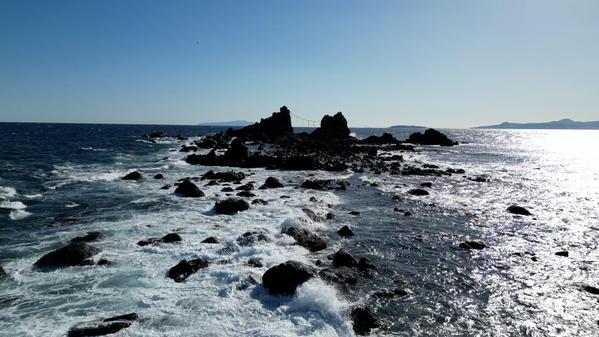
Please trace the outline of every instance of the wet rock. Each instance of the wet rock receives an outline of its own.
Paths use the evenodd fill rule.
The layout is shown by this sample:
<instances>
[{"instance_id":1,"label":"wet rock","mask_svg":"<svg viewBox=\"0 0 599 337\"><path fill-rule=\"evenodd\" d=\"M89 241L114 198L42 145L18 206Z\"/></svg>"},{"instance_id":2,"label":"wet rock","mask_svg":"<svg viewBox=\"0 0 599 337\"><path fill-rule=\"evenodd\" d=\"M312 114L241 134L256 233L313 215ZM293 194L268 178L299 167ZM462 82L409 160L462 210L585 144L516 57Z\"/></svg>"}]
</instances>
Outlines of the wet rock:
<instances>
[{"instance_id":1,"label":"wet rock","mask_svg":"<svg viewBox=\"0 0 599 337\"><path fill-rule=\"evenodd\" d=\"M357 266L359 270L364 271L375 271L378 269L368 258L364 257L363 257L359 259Z\"/></svg>"},{"instance_id":2,"label":"wet rock","mask_svg":"<svg viewBox=\"0 0 599 337\"><path fill-rule=\"evenodd\" d=\"M343 249L339 249L333 256L333 264L335 267L339 267L343 266L348 267L354 267L358 265L358 262L354 259L352 255L345 250Z\"/></svg>"},{"instance_id":3,"label":"wet rock","mask_svg":"<svg viewBox=\"0 0 599 337\"><path fill-rule=\"evenodd\" d=\"M81 323L75 326L70 328L67 334L68 337L77 337L100 336L112 334L129 327L138 319L138 315L135 313L129 313L131 314L121 315L97 321Z\"/></svg>"},{"instance_id":4,"label":"wet rock","mask_svg":"<svg viewBox=\"0 0 599 337\"><path fill-rule=\"evenodd\" d=\"M146 240L142 240L137 243L137 245L142 246L152 245L156 244L165 243L177 243L182 241L182 239L180 235L176 233L170 233L159 239L157 238L150 238Z\"/></svg>"},{"instance_id":5,"label":"wet rock","mask_svg":"<svg viewBox=\"0 0 599 337\"><path fill-rule=\"evenodd\" d=\"M292 237L296 240L297 244L301 246L306 248L312 252L315 252L326 249L327 246L325 241L322 238L306 229L302 229L294 227L290 227L283 229L283 233L288 235Z\"/></svg>"},{"instance_id":6,"label":"wet rock","mask_svg":"<svg viewBox=\"0 0 599 337\"><path fill-rule=\"evenodd\" d=\"M317 199L313 196L309 198L309 201L312 202L317 202Z\"/></svg>"},{"instance_id":7,"label":"wet rock","mask_svg":"<svg viewBox=\"0 0 599 337\"><path fill-rule=\"evenodd\" d=\"M345 224L342 228L337 231L338 235L342 236L343 237L349 237L354 235L353 231L346 225Z\"/></svg>"},{"instance_id":8,"label":"wet rock","mask_svg":"<svg viewBox=\"0 0 599 337\"><path fill-rule=\"evenodd\" d=\"M214 237L209 237L200 242L202 243L215 244L219 243L218 239Z\"/></svg>"},{"instance_id":9,"label":"wet rock","mask_svg":"<svg viewBox=\"0 0 599 337\"><path fill-rule=\"evenodd\" d=\"M205 195L191 180L187 179L183 181L182 181L175 190L175 194L182 197L202 197Z\"/></svg>"},{"instance_id":10,"label":"wet rock","mask_svg":"<svg viewBox=\"0 0 599 337\"><path fill-rule=\"evenodd\" d=\"M459 246L460 248L468 250L481 250L487 247L486 246L486 245L480 242L472 241L466 241L459 244Z\"/></svg>"},{"instance_id":11,"label":"wet rock","mask_svg":"<svg viewBox=\"0 0 599 337\"><path fill-rule=\"evenodd\" d=\"M216 213L220 214L233 215L239 212L249 209L249 204L245 200L238 198L226 198L228 199L217 201L215 204L215 209Z\"/></svg>"},{"instance_id":12,"label":"wet rock","mask_svg":"<svg viewBox=\"0 0 599 337\"><path fill-rule=\"evenodd\" d=\"M450 139L444 134L434 129L428 129L423 133L417 132L411 134L407 140L408 143L423 145L434 145L449 146L453 146L458 144L457 142Z\"/></svg>"},{"instance_id":13,"label":"wet rock","mask_svg":"<svg viewBox=\"0 0 599 337\"><path fill-rule=\"evenodd\" d=\"M124 180L128 180L139 181L143 179L143 178L142 174L136 171L129 173L120 179Z\"/></svg>"},{"instance_id":14,"label":"wet rock","mask_svg":"<svg viewBox=\"0 0 599 337\"><path fill-rule=\"evenodd\" d=\"M325 217L327 221L328 220L331 220L335 218L335 214L328 212L330 213L327 213Z\"/></svg>"},{"instance_id":15,"label":"wet rock","mask_svg":"<svg viewBox=\"0 0 599 337\"><path fill-rule=\"evenodd\" d=\"M269 203L266 200L262 199L256 199L252 201L252 204L266 205Z\"/></svg>"},{"instance_id":16,"label":"wet rock","mask_svg":"<svg viewBox=\"0 0 599 337\"><path fill-rule=\"evenodd\" d=\"M320 127L314 130L309 136L313 139L325 140L340 139L344 139L348 138L350 134L350 130L347 125L347 121L341 112L339 112L333 116L326 115L321 119Z\"/></svg>"},{"instance_id":17,"label":"wet rock","mask_svg":"<svg viewBox=\"0 0 599 337\"><path fill-rule=\"evenodd\" d=\"M319 273L320 278L326 281L346 286L353 285L357 284L358 280L358 275L355 270L344 266L340 266L342 267L329 268L321 270Z\"/></svg>"},{"instance_id":18,"label":"wet rock","mask_svg":"<svg viewBox=\"0 0 599 337\"><path fill-rule=\"evenodd\" d=\"M259 268L263 267L262 259L258 258L250 258L247 263L248 265L252 267Z\"/></svg>"},{"instance_id":19,"label":"wet rock","mask_svg":"<svg viewBox=\"0 0 599 337\"><path fill-rule=\"evenodd\" d=\"M8 275L5 271L1 265L0 268L0 279L2 279L8 276Z\"/></svg>"},{"instance_id":20,"label":"wet rock","mask_svg":"<svg viewBox=\"0 0 599 337\"><path fill-rule=\"evenodd\" d=\"M235 182L243 180L246 176L243 172L229 171L219 172L215 172L211 170L206 173L202 176L202 179L215 180L219 180L225 182Z\"/></svg>"},{"instance_id":21,"label":"wet rock","mask_svg":"<svg viewBox=\"0 0 599 337\"><path fill-rule=\"evenodd\" d=\"M262 278L264 287L273 295L290 295L294 293L297 287L312 278L316 275L316 270L315 268L297 261L287 261L287 262L280 264L269 269L265 272Z\"/></svg>"},{"instance_id":22,"label":"wet rock","mask_svg":"<svg viewBox=\"0 0 599 337\"><path fill-rule=\"evenodd\" d=\"M237 187L235 190L244 191L249 191L254 190L254 185L252 183L248 183Z\"/></svg>"},{"instance_id":23,"label":"wet rock","mask_svg":"<svg viewBox=\"0 0 599 337\"><path fill-rule=\"evenodd\" d=\"M360 216L361 213L358 211L351 211L347 214L349 214L353 216Z\"/></svg>"},{"instance_id":24,"label":"wet rock","mask_svg":"<svg viewBox=\"0 0 599 337\"><path fill-rule=\"evenodd\" d=\"M389 144L399 144L400 142L394 137L389 133L383 133L383 135L379 137L380 136L370 136L366 138L361 141L362 144L374 144L378 145Z\"/></svg>"},{"instance_id":25,"label":"wet rock","mask_svg":"<svg viewBox=\"0 0 599 337\"><path fill-rule=\"evenodd\" d=\"M323 190L327 188L331 181L329 180L307 180L301 183L300 187L303 188L308 189Z\"/></svg>"},{"instance_id":26,"label":"wet rock","mask_svg":"<svg viewBox=\"0 0 599 337\"><path fill-rule=\"evenodd\" d=\"M432 183L430 182L424 182L420 184L421 187L430 188L432 187Z\"/></svg>"},{"instance_id":27,"label":"wet rock","mask_svg":"<svg viewBox=\"0 0 599 337\"><path fill-rule=\"evenodd\" d=\"M159 174L161 173L154 175L154 177L152 178L157 179L164 179L164 178L163 174Z\"/></svg>"},{"instance_id":28,"label":"wet rock","mask_svg":"<svg viewBox=\"0 0 599 337\"><path fill-rule=\"evenodd\" d=\"M45 255L33 264L38 267L63 267L80 265L85 260L101 252L101 249L91 246L84 242L74 242L64 247L60 248Z\"/></svg>"},{"instance_id":29,"label":"wet rock","mask_svg":"<svg viewBox=\"0 0 599 337\"><path fill-rule=\"evenodd\" d=\"M424 196L429 195L429 192L425 190L421 189L412 189L408 191L408 194L416 196Z\"/></svg>"},{"instance_id":30,"label":"wet rock","mask_svg":"<svg viewBox=\"0 0 599 337\"><path fill-rule=\"evenodd\" d=\"M170 189L171 185L167 184L163 186L159 189L166 190Z\"/></svg>"},{"instance_id":31,"label":"wet rock","mask_svg":"<svg viewBox=\"0 0 599 337\"><path fill-rule=\"evenodd\" d=\"M256 196L255 194L249 191L243 191L236 194L237 196L242 197L251 198Z\"/></svg>"},{"instance_id":32,"label":"wet rock","mask_svg":"<svg viewBox=\"0 0 599 337\"><path fill-rule=\"evenodd\" d=\"M361 335L367 335L374 329L379 328L380 324L369 308L365 307L356 307L351 311L350 316L352 320L353 324L353 329L356 334Z\"/></svg>"},{"instance_id":33,"label":"wet rock","mask_svg":"<svg viewBox=\"0 0 599 337\"><path fill-rule=\"evenodd\" d=\"M556 256L567 257L569 257L569 252L567 251L559 251L555 253Z\"/></svg>"},{"instance_id":34,"label":"wet rock","mask_svg":"<svg viewBox=\"0 0 599 337\"><path fill-rule=\"evenodd\" d=\"M112 262L106 259L99 259L97 263L95 263L99 266L107 266L112 265Z\"/></svg>"},{"instance_id":35,"label":"wet rock","mask_svg":"<svg viewBox=\"0 0 599 337\"><path fill-rule=\"evenodd\" d=\"M490 180L489 176L487 175L477 175L479 176L469 177L467 178L468 180L476 182L489 182Z\"/></svg>"},{"instance_id":36,"label":"wet rock","mask_svg":"<svg viewBox=\"0 0 599 337\"><path fill-rule=\"evenodd\" d=\"M199 258L200 259L189 260L191 261L183 260L178 264L170 269L168 272L168 277L172 279L176 282L181 282L185 281L188 277L203 268L205 268L208 266L208 262L206 260Z\"/></svg>"},{"instance_id":37,"label":"wet rock","mask_svg":"<svg viewBox=\"0 0 599 337\"><path fill-rule=\"evenodd\" d=\"M599 295L599 288L587 285L582 288L587 292L594 295Z\"/></svg>"},{"instance_id":38,"label":"wet rock","mask_svg":"<svg viewBox=\"0 0 599 337\"><path fill-rule=\"evenodd\" d=\"M317 215L311 210L307 208L303 208L302 211L309 219L315 222L322 222L323 220L323 218Z\"/></svg>"},{"instance_id":39,"label":"wet rock","mask_svg":"<svg viewBox=\"0 0 599 337\"><path fill-rule=\"evenodd\" d=\"M268 242L269 240L268 236L264 233L259 231L248 231L241 236L236 239L238 245L241 246L251 246L257 243L262 242Z\"/></svg>"},{"instance_id":40,"label":"wet rock","mask_svg":"<svg viewBox=\"0 0 599 337\"><path fill-rule=\"evenodd\" d=\"M507 211L510 213L520 215L528 216L533 215L525 208L520 206L514 205L507 207Z\"/></svg>"},{"instance_id":41,"label":"wet rock","mask_svg":"<svg viewBox=\"0 0 599 337\"><path fill-rule=\"evenodd\" d=\"M225 153L222 158L223 164L226 164L228 166L241 166L248 157L249 156L249 152L247 148L244 144L242 140L237 138L232 141L229 149Z\"/></svg>"},{"instance_id":42,"label":"wet rock","mask_svg":"<svg viewBox=\"0 0 599 337\"><path fill-rule=\"evenodd\" d=\"M274 177L268 177L265 182L260 188L261 189L277 188L281 188L285 186L276 178Z\"/></svg>"},{"instance_id":43,"label":"wet rock","mask_svg":"<svg viewBox=\"0 0 599 337\"><path fill-rule=\"evenodd\" d=\"M88 232L86 235L77 237L71 239L71 242L90 242L100 240L104 237L102 233L95 231L93 232Z\"/></svg>"}]
</instances>

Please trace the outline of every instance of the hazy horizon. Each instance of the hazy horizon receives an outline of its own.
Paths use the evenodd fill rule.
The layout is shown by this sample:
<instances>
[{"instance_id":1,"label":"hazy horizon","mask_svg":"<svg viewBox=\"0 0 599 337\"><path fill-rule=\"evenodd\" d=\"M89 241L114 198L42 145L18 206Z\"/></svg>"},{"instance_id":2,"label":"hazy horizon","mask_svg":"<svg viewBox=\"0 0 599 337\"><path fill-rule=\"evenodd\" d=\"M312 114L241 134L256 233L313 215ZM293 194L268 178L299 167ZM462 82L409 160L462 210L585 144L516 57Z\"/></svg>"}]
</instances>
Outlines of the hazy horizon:
<instances>
[{"instance_id":1,"label":"hazy horizon","mask_svg":"<svg viewBox=\"0 0 599 337\"><path fill-rule=\"evenodd\" d=\"M143 1L61 2L9 1L0 2L0 40L3 46L0 56L0 122L38 122L193 125L199 123L238 120L256 121L285 105L304 118L318 120L324 115L342 111L352 127L386 127L392 125L420 125L443 128L472 127L506 122L544 122L567 118L583 121L599 120L599 43L599 1L534 1L433 1L429 2L385 1L374 3L353 1L307 2L260 1L256 2L211 2L185 1L148 3Z\"/></svg>"}]
</instances>

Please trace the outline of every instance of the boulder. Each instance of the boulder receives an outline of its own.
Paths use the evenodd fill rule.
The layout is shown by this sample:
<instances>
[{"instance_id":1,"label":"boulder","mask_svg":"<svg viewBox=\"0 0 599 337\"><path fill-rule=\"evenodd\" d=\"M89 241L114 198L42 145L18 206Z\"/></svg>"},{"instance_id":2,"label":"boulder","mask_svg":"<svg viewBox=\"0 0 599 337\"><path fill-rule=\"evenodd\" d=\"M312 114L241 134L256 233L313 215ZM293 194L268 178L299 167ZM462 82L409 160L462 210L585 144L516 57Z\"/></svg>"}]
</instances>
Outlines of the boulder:
<instances>
[{"instance_id":1,"label":"boulder","mask_svg":"<svg viewBox=\"0 0 599 337\"><path fill-rule=\"evenodd\" d=\"M38 267L63 267L80 265L87 259L101 252L101 249L91 246L84 242L73 242L66 246L51 252L45 255L33 264Z\"/></svg>"},{"instance_id":2,"label":"boulder","mask_svg":"<svg viewBox=\"0 0 599 337\"><path fill-rule=\"evenodd\" d=\"M70 328L67 334L68 337L76 337L99 336L113 334L132 325L138 318L138 314L134 313L129 314L121 315L101 320L82 323Z\"/></svg>"},{"instance_id":3,"label":"boulder","mask_svg":"<svg viewBox=\"0 0 599 337\"><path fill-rule=\"evenodd\" d=\"M265 182L260 188L260 189L279 188L284 187L284 186L277 178L273 177L268 177Z\"/></svg>"},{"instance_id":4,"label":"boulder","mask_svg":"<svg viewBox=\"0 0 599 337\"><path fill-rule=\"evenodd\" d=\"M236 196L248 198L251 198L256 196L255 194L249 191L242 191L238 193L237 192Z\"/></svg>"},{"instance_id":5,"label":"boulder","mask_svg":"<svg viewBox=\"0 0 599 337\"><path fill-rule=\"evenodd\" d=\"M88 232L86 235L77 237L71 239L71 242L90 242L100 240L104 237L102 233L95 231L93 232Z\"/></svg>"},{"instance_id":6,"label":"boulder","mask_svg":"<svg viewBox=\"0 0 599 337\"><path fill-rule=\"evenodd\" d=\"M226 198L228 199L217 201L215 204L215 212L219 214L233 215L239 212L249 209L249 204L245 200L238 198Z\"/></svg>"},{"instance_id":7,"label":"boulder","mask_svg":"<svg viewBox=\"0 0 599 337\"><path fill-rule=\"evenodd\" d=\"M297 244L301 246L306 248L312 252L320 251L326 249L327 245L325 241L322 238L306 229L304 229L293 227L290 227L283 229L282 233L286 234L292 237L296 240Z\"/></svg>"},{"instance_id":8,"label":"boulder","mask_svg":"<svg viewBox=\"0 0 599 337\"><path fill-rule=\"evenodd\" d=\"M480 250L486 248L486 245L480 242L472 241L466 241L459 244L459 246L460 248L470 250L474 249L475 250Z\"/></svg>"},{"instance_id":9,"label":"boulder","mask_svg":"<svg viewBox=\"0 0 599 337\"><path fill-rule=\"evenodd\" d=\"M159 239L155 238L150 238L146 240L139 241L137 244L140 246L153 245L153 244L166 243L177 243L182 241L182 239L180 235L176 233L170 233L166 235Z\"/></svg>"},{"instance_id":10,"label":"boulder","mask_svg":"<svg viewBox=\"0 0 599 337\"><path fill-rule=\"evenodd\" d=\"M458 144L457 142L450 139L444 134L434 129L428 129L423 133L417 132L410 135L406 142L413 144L426 145L434 145L449 146L453 146Z\"/></svg>"},{"instance_id":11,"label":"boulder","mask_svg":"<svg viewBox=\"0 0 599 337\"><path fill-rule=\"evenodd\" d=\"M425 190L421 189L412 189L407 192L407 193L411 195L418 196L424 196L429 195L429 192Z\"/></svg>"},{"instance_id":12,"label":"boulder","mask_svg":"<svg viewBox=\"0 0 599 337\"><path fill-rule=\"evenodd\" d=\"M297 287L312 278L316 275L316 270L315 268L297 261L287 261L287 262L280 264L269 269L263 274L263 286L273 295L290 295L294 293Z\"/></svg>"},{"instance_id":13,"label":"boulder","mask_svg":"<svg viewBox=\"0 0 599 337\"><path fill-rule=\"evenodd\" d=\"M361 143L366 144L374 144L378 145L389 144L399 144L400 142L394 137L389 133L383 133L383 135L381 136L370 136L362 140Z\"/></svg>"},{"instance_id":14,"label":"boulder","mask_svg":"<svg viewBox=\"0 0 599 337\"><path fill-rule=\"evenodd\" d=\"M177 187L174 192L177 195L183 197L202 197L205 195L191 180L187 179L183 181L177 186Z\"/></svg>"},{"instance_id":15,"label":"boulder","mask_svg":"<svg viewBox=\"0 0 599 337\"><path fill-rule=\"evenodd\" d=\"M374 329L379 328L380 324L377 319L367 307L356 307L351 311L350 316L352 320L353 324L353 329L356 334L361 335L367 335Z\"/></svg>"},{"instance_id":16,"label":"boulder","mask_svg":"<svg viewBox=\"0 0 599 337\"><path fill-rule=\"evenodd\" d=\"M507 207L507 211L510 213L520 215L528 216L533 215L525 208L520 206L514 205Z\"/></svg>"},{"instance_id":17,"label":"boulder","mask_svg":"<svg viewBox=\"0 0 599 337\"><path fill-rule=\"evenodd\" d=\"M263 232L257 231L248 231L243 234L236 239L238 245L243 246L252 246L257 243L260 242L268 242L269 240L268 236Z\"/></svg>"},{"instance_id":18,"label":"boulder","mask_svg":"<svg viewBox=\"0 0 599 337\"><path fill-rule=\"evenodd\" d=\"M430 188L432 187L432 183L430 182L424 182L420 184L421 187Z\"/></svg>"},{"instance_id":19,"label":"boulder","mask_svg":"<svg viewBox=\"0 0 599 337\"><path fill-rule=\"evenodd\" d=\"M261 259L259 258L250 258L247 263L248 265L252 267L259 268L263 267L263 264Z\"/></svg>"},{"instance_id":20,"label":"boulder","mask_svg":"<svg viewBox=\"0 0 599 337\"><path fill-rule=\"evenodd\" d=\"M333 256L333 264L335 267L339 267L343 266L348 267L354 267L358 265L358 262L354 259L352 255L345 250L343 249L339 249Z\"/></svg>"},{"instance_id":21,"label":"boulder","mask_svg":"<svg viewBox=\"0 0 599 337\"><path fill-rule=\"evenodd\" d=\"M159 174L161 173L154 175L154 177L152 178L157 179L164 179L164 178L163 174Z\"/></svg>"},{"instance_id":22,"label":"boulder","mask_svg":"<svg viewBox=\"0 0 599 337\"><path fill-rule=\"evenodd\" d=\"M185 281L188 277L203 268L205 268L208 266L208 262L206 260L199 258L200 259L189 260L191 261L183 260L175 266L171 268L168 272L168 277L172 279L176 282L181 282Z\"/></svg>"},{"instance_id":23,"label":"boulder","mask_svg":"<svg viewBox=\"0 0 599 337\"><path fill-rule=\"evenodd\" d=\"M247 176L242 172L231 171L217 172L210 170L202 176L202 179L215 180L219 180L225 182L235 182L243 180Z\"/></svg>"},{"instance_id":24,"label":"boulder","mask_svg":"<svg viewBox=\"0 0 599 337\"><path fill-rule=\"evenodd\" d=\"M120 179L124 180L128 180L139 181L143 179L143 178L142 174L136 171L129 173Z\"/></svg>"},{"instance_id":25,"label":"boulder","mask_svg":"<svg viewBox=\"0 0 599 337\"><path fill-rule=\"evenodd\" d=\"M337 231L338 235L342 236L343 237L349 237L354 235L353 231L346 225L345 224L342 228Z\"/></svg>"},{"instance_id":26,"label":"boulder","mask_svg":"<svg viewBox=\"0 0 599 337\"><path fill-rule=\"evenodd\" d=\"M249 191L254 190L254 186L253 183L248 183L237 187L235 190L244 191Z\"/></svg>"},{"instance_id":27,"label":"boulder","mask_svg":"<svg viewBox=\"0 0 599 337\"><path fill-rule=\"evenodd\" d=\"M200 242L203 243L214 244L218 244L219 242L217 238L213 237L209 237Z\"/></svg>"},{"instance_id":28,"label":"boulder","mask_svg":"<svg viewBox=\"0 0 599 337\"><path fill-rule=\"evenodd\" d=\"M358 275L355 270L344 266L339 267L331 268L321 270L319 273L320 278L328 282L334 283L345 286L354 285L358 282Z\"/></svg>"},{"instance_id":29,"label":"boulder","mask_svg":"<svg viewBox=\"0 0 599 337\"><path fill-rule=\"evenodd\" d=\"M303 188L308 189L323 190L327 188L331 182L331 180L307 180L301 183L300 187Z\"/></svg>"},{"instance_id":30,"label":"boulder","mask_svg":"<svg viewBox=\"0 0 599 337\"><path fill-rule=\"evenodd\" d=\"M348 138L350 134L350 130L347 125L347 121L341 112L339 112L333 116L326 115L321 119L320 127L314 130L310 135L311 139L325 140L344 139Z\"/></svg>"}]
</instances>

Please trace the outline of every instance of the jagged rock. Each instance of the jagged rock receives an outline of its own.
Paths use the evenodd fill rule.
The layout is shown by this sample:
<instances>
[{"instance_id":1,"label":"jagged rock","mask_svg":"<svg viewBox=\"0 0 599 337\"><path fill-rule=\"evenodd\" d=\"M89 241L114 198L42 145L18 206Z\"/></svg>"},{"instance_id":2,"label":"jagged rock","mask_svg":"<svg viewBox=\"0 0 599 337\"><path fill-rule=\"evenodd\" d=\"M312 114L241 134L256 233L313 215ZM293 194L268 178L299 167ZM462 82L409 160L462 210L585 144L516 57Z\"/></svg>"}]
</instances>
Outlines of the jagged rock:
<instances>
[{"instance_id":1,"label":"jagged rock","mask_svg":"<svg viewBox=\"0 0 599 337\"><path fill-rule=\"evenodd\" d=\"M74 266L82 264L84 260L85 260L101 252L101 249L94 247L83 242L74 242L64 247L60 248L45 255L33 264L38 267L59 267Z\"/></svg>"},{"instance_id":2,"label":"jagged rock","mask_svg":"<svg viewBox=\"0 0 599 337\"><path fill-rule=\"evenodd\" d=\"M421 189L412 189L408 191L408 194L416 196L424 196L429 195L429 192L425 190Z\"/></svg>"},{"instance_id":3,"label":"jagged rock","mask_svg":"<svg viewBox=\"0 0 599 337\"><path fill-rule=\"evenodd\" d=\"M269 269L265 272L262 278L264 287L268 290L270 294L277 295L289 295L294 293L297 287L315 276L316 272L315 268L297 261L287 261L287 262L280 264Z\"/></svg>"},{"instance_id":4,"label":"jagged rock","mask_svg":"<svg viewBox=\"0 0 599 337\"><path fill-rule=\"evenodd\" d=\"M380 324L377 319L367 307L358 307L351 310L350 316L353 322L353 329L356 334L361 335L367 335L374 329L379 328Z\"/></svg>"},{"instance_id":5,"label":"jagged rock","mask_svg":"<svg viewBox=\"0 0 599 337\"><path fill-rule=\"evenodd\" d=\"M132 323L138 319L138 315L135 313L129 313L131 314L121 315L97 321L81 323L75 326L70 328L67 334L68 337L76 337L99 336L113 334L132 325Z\"/></svg>"},{"instance_id":6,"label":"jagged rock","mask_svg":"<svg viewBox=\"0 0 599 337\"><path fill-rule=\"evenodd\" d=\"M161 173L154 175L154 177L152 178L157 179L164 179L164 178L163 174L159 174Z\"/></svg>"},{"instance_id":7,"label":"jagged rock","mask_svg":"<svg viewBox=\"0 0 599 337\"><path fill-rule=\"evenodd\" d=\"M476 250L480 250L486 248L486 245L480 242L472 241L467 241L460 243L459 247L465 249L469 250L473 249Z\"/></svg>"},{"instance_id":8,"label":"jagged rock","mask_svg":"<svg viewBox=\"0 0 599 337\"><path fill-rule=\"evenodd\" d=\"M200 242L202 243L215 244L219 243L218 239L214 237L209 237Z\"/></svg>"},{"instance_id":9,"label":"jagged rock","mask_svg":"<svg viewBox=\"0 0 599 337\"><path fill-rule=\"evenodd\" d=\"M227 130L226 134L230 137L240 137L255 140L275 140L281 138L289 137L293 135L293 129L291 122L290 110L286 106L282 106L278 112L274 112L270 117L262 119L260 122L237 130L231 129Z\"/></svg>"},{"instance_id":10,"label":"jagged rock","mask_svg":"<svg viewBox=\"0 0 599 337\"><path fill-rule=\"evenodd\" d=\"M263 264L261 259L259 258L250 258L247 263L248 265L252 267L259 268L263 267Z\"/></svg>"},{"instance_id":11,"label":"jagged rock","mask_svg":"<svg viewBox=\"0 0 599 337\"><path fill-rule=\"evenodd\" d=\"M338 235L342 236L343 237L349 237L354 235L353 231L346 225L345 224L342 228L337 231Z\"/></svg>"},{"instance_id":12,"label":"jagged rock","mask_svg":"<svg viewBox=\"0 0 599 337\"><path fill-rule=\"evenodd\" d=\"M180 235L176 233L170 233L159 239L157 238L150 238L146 240L139 241L137 244L140 246L143 246L156 244L163 243L174 243L182 241L182 239Z\"/></svg>"},{"instance_id":13,"label":"jagged rock","mask_svg":"<svg viewBox=\"0 0 599 337\"><path fill-rule=\"evenodd\" d=\"M533 215L525 208L520 206L514 205L507 207L507 211L510 213L520 215L528 216Z\"/></svg>"},{"instance_id":14,"label":"jagged rock","mask_svg":"<svg viewBox=\"0 0 599 337\"><path fill-rule=\"evenodd\" d=\"M249 209L249 204L245 200L238 198L226 198L228 199L217 201L215 204L215 209L216 213L220 214L233 215L239 212Z\"/></svg>"},{"instance_id":15,"label":"jagged rock","mask_svg":"<svg viewBox=\"0 0 599 337\"><path fill-rule=\"evenodd\" d=\"M268 177L265 182L260 188L261 189L276 188L280 188L285 186L276 178L274 177Z\"/></svg>"},{"instance_id":16,"label":"jagged rock","mask_svg":"<svg viewBox=\"0 0 599 337\"><path fill-rule=\"evenodd\" d=\"M168 277L172 279L176 282L182 282L186 280L189 276L203 268L205 268L208 266L208 262L206 260L199 258L200 259L189 260L191 261L183 260L178 264L170 269L168 273Z\"/></svg>"},{"instance_id":17,"label":"jagged rock","mask_svg":"<svg viewBox=\"0 0 599 337\"><path fill-rule=\"evenodd\" d=\"M347 125L347 121L341 112L339 112L333 116L326 115L321 119L320 127L314 130L310 135L311 138L316 139L323 140L340 139L344 139L348 138L350 134L350 130Z\"/></svg>"},{"instance_id":18,"label":"jagged rock","mask_svg":"<svg viewBox=\"0 0 599 337\"><path fill-rule=\"evenodd\" d=\"M248 231L241 236L236 239L238 245L243 246L251 246L259 242L268 242L269 240L265 233L257 231Z\"/></svg>"},{"instance_id":19,"label":"jagged rock","mask_svg":"<svg viewBox=\"0 0 599 337\"><path fill-rule=\"evenodd\" d=\"M283 229L282 233L286 234L292 237L296 240L297 244L301 246L306 248L312 252L315 252L326 249L327 246L325 241L322 238L306 229L302 229L294 227L290 227Z\"/></svg>"},{"instance_id":20,"label":"jagged rock","mask_svg":"<svg viewBox=\"0 0 599 337\"><path fill-rule=\"evenodd\" d=\"M366 144L376 144L380 145L385 144L399 144L400 142L394 137L389 133L383 133L383 135L379 137L380 136L370 136L362 140L361 143Z\"/></svg>"},{"instance_id":21,"label":"jagged rock","mask_svg":"<svg viewBox=\"0 0 599 337\"><path fill-rule=\"evenodd\" d=\"M231 171L217 172L210 170L202 176L202 179L215 180L219 180L225 182L235 182L243 180L247 176L242 172Z\"/></svg>"},{"instance_id":22,"label":"jagged rock","mask_svg":"<svg viewBox=\"0 0 599 337\"><path fill-rule=\"evenodd\" d=\"M343 266L348 267L354 267L358 265L358 262L354 259L352 255L345 250L343 249L339 249L333 256L333 264L335 267L339 267Z\"/></svg>"},{"instance_id":23,"label":"jagged rock","mask_svg":"<svg viewBox=\"0 0 599 337\"><path fill-rule=\"evenodd\" d=\"M183 181L182 181L175 190L175 194L182 197L202 197L205 195L191 180L187 179Z\"/></svg>"},{"instance_id":24,"label":"jagged rock","mask_svg":"<svg viewBox=\"0 0 599 337\"><path fill-rule=\"evenodd\" d=\"M355 270L345 266L330 268L321 270L319 273L320 278L326 281L343 285L347 286L356 284L358 281L358 275Z\"/></svg>"},{"instance_id":25,"label":"jagged rock","mask_svg":"<svg viewBox=\"0 0 599 337\"><path fill-rule=\"evenodd\" d=\"M130 180L139 181L143 179L143 178L142 174L136 171L129 173L120 179L125 180Z\"/></svg>"},{"instance_id":26,"label":"jagged rock","mask_svg":"<svg viewBox=\"0 0 599 337\"><path fill-rule=\"evenodd\" d=\"M434 129L427 129L423 134L419 132L412 133L407 140L408 143L423 145L434 145L449 146L453 146L458 144L457 142L450 139L444 134Z\"/></svg>"},{"instance_id":27,"label":"jagged rock","mask_svg":"<svg viewBox=\"0 0 599 337\"><path fill-rule=\"evenodd\" d=\"M100 240L104 237L102 233L94 231L95 232L89 232L84 236L74 237L76 238L71 239L71 242L90 242Z\"/></svg>"}]
</instances>

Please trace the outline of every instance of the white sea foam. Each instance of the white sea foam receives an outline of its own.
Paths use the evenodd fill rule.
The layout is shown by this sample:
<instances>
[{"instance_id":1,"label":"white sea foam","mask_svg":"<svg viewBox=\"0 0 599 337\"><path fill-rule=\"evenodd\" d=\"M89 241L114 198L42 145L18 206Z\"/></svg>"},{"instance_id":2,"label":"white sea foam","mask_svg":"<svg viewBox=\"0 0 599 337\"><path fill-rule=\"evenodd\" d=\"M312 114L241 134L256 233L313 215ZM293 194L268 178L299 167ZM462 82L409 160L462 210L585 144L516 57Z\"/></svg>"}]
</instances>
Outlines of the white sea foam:
<instances>
[{"instance_id":1,"label":"white sea foam","mask_svg":"<svg viewBox=\"0 0 599 337\"><path fill-rule=\"evenodd\" d=\"M42 194L27 194L25 195L22 196L28 199L34 199L42 197Z\"/></svg>"},{"instance_id":2,"label":"white sea foam","mask_svg":"<svg viewBox=\"0 0 599 337\"><path fill-rule=\"evenodd\" d=\"M8 187L0 186L0 199L4 199L9 198L16 196L16 192L17 193L15 189L11 187Z\"/></svg>"},{"instance_id":3,"label":"white sea foam","mask_svg":"<svg viewBox=\"0 0 599 337\"><path fill-rule=\"evenodd\" d=\"M20 220L32 215L32 213L19 209L14 209L16 210L12 210L9 214L9 218L12 220Z\"/></svg>"},{"instance_id":4,"label":"white sea foam","mask_svg":"<svg viewBox=\"0 0 599 337\"><path fill-rule=\"evenodd\" d=\"M19 210L27 208L27 206L23 203L19 201L1 201L0 204L0 208L11 209Z\"/></svg>"}]
</instances>

